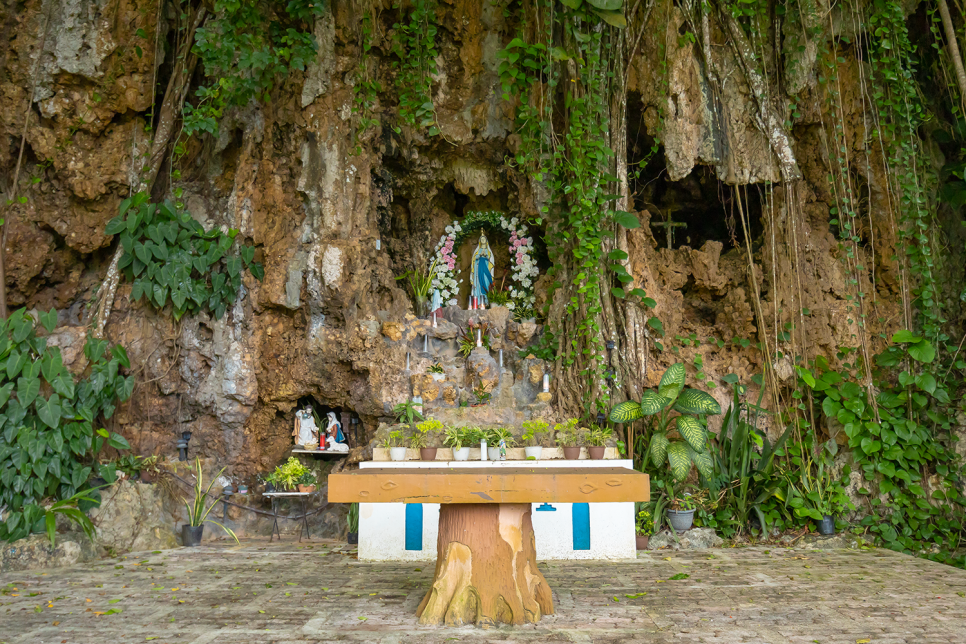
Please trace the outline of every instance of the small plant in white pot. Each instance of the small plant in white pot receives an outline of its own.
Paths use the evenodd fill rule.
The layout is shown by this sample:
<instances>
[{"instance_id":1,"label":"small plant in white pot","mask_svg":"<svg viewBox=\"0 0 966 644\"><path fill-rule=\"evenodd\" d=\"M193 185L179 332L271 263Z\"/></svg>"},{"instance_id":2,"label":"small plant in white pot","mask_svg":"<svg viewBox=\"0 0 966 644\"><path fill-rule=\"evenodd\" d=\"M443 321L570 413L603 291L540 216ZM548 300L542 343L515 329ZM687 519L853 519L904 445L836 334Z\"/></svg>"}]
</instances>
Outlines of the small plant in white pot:
<instances>
[{"instance_id":1,"label":"small plant in white pot","mask_svg":"<svg viewBox=\"0 0 966 644\"><path fill-rule=\"evenodd\" d=\"M452 448L454 460L459 461L468 461L470 447L464 446L464 442L469 442L470 438L468 428L460 427L447 427L444 432L443 439L444 446Z\"/></svg>"},{"instance_id":2,"label":"small plant in white pot","mask_svg":"<svg viewBox=\"0 0 966 644\"><path fill-rule=\"evenodd\" d=\"M509 428L498 426L487 431L488 456L490 460L506 460L505 449L515 446L516 440Z\"/></svg>"},{"instance_id":3,"label":"small plant in white pot","mask_svg":"<svg viewBox=\"0 0 966 644\"><path fill-rule=\"evenodd\" d=\"M439 382L445 380L445 374L443 366L438 362L436 362L428 368L428 373L430 373L434 381Z\"/></svg>"},{"instance_id":4,"label":"small plant in white pot","mask_svg":"<svg viewBox=\"0 0 966 644\"><path fill-rule=\"evenodd\" d=\"M521 439L527 444L524 449L527 460L539 460L542 453L542 447L540 444L540 435L547 433L549 425L545 420L535 419L537 420L524 421L522 425L524 432Z\"/></svg>"},{"instance_id":5,"label":"small plant in white pot","mask_svg":"<svg viewBox=\"0 0 966 644\"><path fill-rule=\"evenodd\" d=\"M402 461L406 460L406 447L402 445L403 435L402 431L398 430L391 430L383 442L383 447L388 450L392 461Z\"/></svg>"}]
</instances>

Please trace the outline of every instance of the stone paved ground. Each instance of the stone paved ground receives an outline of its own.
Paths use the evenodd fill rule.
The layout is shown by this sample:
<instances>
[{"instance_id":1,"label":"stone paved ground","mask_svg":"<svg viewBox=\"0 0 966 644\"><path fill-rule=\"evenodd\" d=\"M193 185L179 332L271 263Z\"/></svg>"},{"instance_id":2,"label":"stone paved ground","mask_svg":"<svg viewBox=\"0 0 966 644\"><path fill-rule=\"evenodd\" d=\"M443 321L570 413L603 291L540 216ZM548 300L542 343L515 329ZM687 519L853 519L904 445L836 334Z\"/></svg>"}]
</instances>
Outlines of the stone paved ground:
<instances>
[{"instance_id":1,"label":"stone paved ground","mask_svg":"<svg viewBox=\"0 0 966 644\"><path fill-rule=\"evenodd\" d=\"M632 561L540 564L553 590L557 613L535 626L495 629L419 627L412 614L430 582L432 566L415 564L368 564L355 561L353 551L334 543L297 544L291 542L162 551L80 565L74 568L0 575L0 643L106 643L129 642L243 644L278 642L493 642L720 643L922 644L966 642L966 571L885 551L764 549L758 548L650 553Z\"/></svg>"}]
</instances>

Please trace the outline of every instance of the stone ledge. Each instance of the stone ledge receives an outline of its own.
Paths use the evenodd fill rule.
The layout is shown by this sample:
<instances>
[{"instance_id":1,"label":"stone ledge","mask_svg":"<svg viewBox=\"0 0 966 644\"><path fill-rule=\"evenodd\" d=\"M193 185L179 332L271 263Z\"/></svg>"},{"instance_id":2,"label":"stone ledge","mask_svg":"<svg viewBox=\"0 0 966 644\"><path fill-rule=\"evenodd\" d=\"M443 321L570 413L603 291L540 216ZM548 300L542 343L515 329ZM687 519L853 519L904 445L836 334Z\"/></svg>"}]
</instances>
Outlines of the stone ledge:
<instances>
[{"instance_id":1,"label":"stone ledge","mask_svg":"<svg viewBox=\"0 0 966 644\"><path fill-rule=\"evenodd\" d=\"M56 548L52 548L46 534L34 534L11 543L4 544L0 551L0 573L71 566L80 563L92 561L98 558L97 549L83 533L65 533L56 535Z\"/></svg>"}]
</instances>

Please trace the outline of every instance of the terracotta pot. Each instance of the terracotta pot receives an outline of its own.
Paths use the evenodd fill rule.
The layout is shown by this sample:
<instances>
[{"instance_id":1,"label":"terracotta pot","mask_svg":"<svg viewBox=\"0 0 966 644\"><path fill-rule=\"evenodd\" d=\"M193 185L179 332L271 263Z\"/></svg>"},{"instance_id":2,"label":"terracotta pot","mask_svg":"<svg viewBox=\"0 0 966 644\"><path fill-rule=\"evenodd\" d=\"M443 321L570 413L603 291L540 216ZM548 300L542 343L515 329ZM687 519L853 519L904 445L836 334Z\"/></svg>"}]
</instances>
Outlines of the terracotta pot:
<instances>
[{"instance_id":1,"label":"terracotta pot","mask_svg":"<svg viewBox=\"0 0 966 644\"><path fill-rule=\"evenodd\" d=\"M649 535L636 535L636 550L646 550L648 547Z\"/></svg>"},{"instance_id":2,"label":"terracotta pot","mask_svg":"<svg viewBox=\"0 0 966 644\"><path fill-rule=\"evenodd\" d=\"M606 447L602 446L589 446L588 449L589 457L590 459L599 460L603 459Z\"/></svg>"},{"instance_id":3,"label":"terracotta pot","mask_svg":"<svg viewBox=\"0 0 966 644\"><path fill-rule=\"evenodd\" d=\"M579 459L580 451L581 447L563 447L563 451L565 459L570 460L575 460Z\"/></svg>"},{"instance_id":4,"label":"terracotta pot","mask_svg":"<svg viewBox=\"0 0 966 644\"><path fill-rule=\"evenodd\" d=\"M431 447L429 448L420 448L420 456L421 460L426 461L432 461L436 459L437 447Z\"/></svg>"},{"instance_id":5,"label":"terracotta pot","mask_svg":"<svg viewBox=\"0 0 966 644\"><path fill-rule=\"evenodd\" d=\"M311 493L315 491L317 485L311 484L313 485L306 485L300 484L297 486L300 493Z\"/></svg>"},{"instance_id":6,"label":"terracotta pot","mask_svg":"<svg viewBox=\"0 0 966 644\"><path fill-rule=\"evenodd\" d=\"M204 529L204 525L194 526L183 524L182 529L183 545L187 547L197 546L200 545L202 538Z\"/></svg>"}]
</instances>

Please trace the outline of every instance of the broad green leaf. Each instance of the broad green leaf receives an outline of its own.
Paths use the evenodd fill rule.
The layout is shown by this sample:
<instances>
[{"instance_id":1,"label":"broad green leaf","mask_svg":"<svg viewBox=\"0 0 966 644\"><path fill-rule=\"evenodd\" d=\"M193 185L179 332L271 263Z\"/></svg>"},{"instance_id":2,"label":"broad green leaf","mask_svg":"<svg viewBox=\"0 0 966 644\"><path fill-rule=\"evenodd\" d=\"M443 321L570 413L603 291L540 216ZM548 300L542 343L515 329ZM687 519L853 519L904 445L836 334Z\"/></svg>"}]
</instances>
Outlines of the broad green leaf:
<instances>
[{"instance_id":1,"label":"broad green leaf","mask_svg":"<svg viewBox=\"0 0 966 644\"><path fill-rule=\"evenodd\" d=\"M714 397L704 391L688 388L683 390L675 401L674 410L684 413L716 415L721 413L720 405Z\"/></svg>"},{"instance_id":2,"label":"broad green leaf","mask_svg":"<svg viewBox=\"0 0 966 644\"><path fill-rule=\"evenodd\" d=\"M6 367L7 377L11 380L19 374L25 365L28 359L28 355L25 353L21 354L17 349L12 349L7 360Z\"/></svg>"},{"instance_id":3,"label":"broad green leaf","mask_svg":"<svg viewBox=\"0 0 966 644\"><path fill-rule=\"evenodd\" d=\"M58 317L56 309L52 308L49 312L40 314L40 320L45 329L50 333L56 328L57 319Z\"/></svg>"},{"instance_id":4,"label":"broad green leaf","mask_svg":"<svg viewBox=\"0 0 966 644\"><path fill-rule=\"evenodd\" d=\"M643 417L642 409L640 404L634 401L625 401L615 406L612 410L609 418L611 422L620 423L628 423Z\"/></svg>"},{"instance_id":5,"label":"broad green leaf","mask_svg":"<svg viewBox=\"0 0 966 644\"><path fill-rule=\"evenodd\" d=\"M937 384L934 376L927 372L921 374L916 377L915 382L919 388L931 394L935 392Z\"/></svg>"},{"instance_id":6,"label":"broad green leaf","mask_svg":"<svg viewBox=\"0 0 966 644\"><path fill-rule=\"evenodd\" d=\"M633 213L625 211L618 211L620 210L614 212L614 219L616 223L628 229L640 228L640 222L637 216Z\"/></svg>"},{"instance_id":7,"label":"broad green leaf","mask_svg":"<svg viewBox=\"0 0 966 644\"><path fill-rule=\"evenodd\" d=\"M681 415L676 418L676 427L678 431L695 452L705 452L707 437L706 431L699 421L694 417L686 415Z\"/></svg>"},{"instance_id":8,"label":"broad green leaf","mask_svg":"<svg viewBox=\"0 0 966 644\"><path fill-rule=\"evenodd\" d=\"M712 478L714 471L714 465L713 458L709 450L701 453L692 451L690 456L694 464L702 476L707 480Z\"/></svg>"},{"instance_id":9,"label":"broad green leaf","mask_svg":"<svg viewBox=\"0 0 966 644\"><path fill-rule=\"evenodd\" d=\"M622 7L624 0L586 0L590 5L598 9L608 11L617 11Z\"/></svg>"},{"instance_id":10,"label":"broad green leaf","mask_svg":"<svg viewBox=\"0 0 966 644\"><path fill-rule=\"evenodd\" d=\"M14 387L14 383L10 382L0 387L0 409L4 408L11 394Z\"/></svg>"},{"instance_id":11,"label":"broad green leaf","mask_svg":"<svg viewBox=\"0 0 966 644\"><path fill-rule=\"evenodd\" d=\"M659 384L658 391L663 397L667 398L673 402L677 397L684 385L686 375L685 366L681 363L675 363L668 368L663 375Z\"/></svg>"},{"instance_id":12,"label":"broad green leaf","mask_svg":"<svg viewBox=\"0 0 966 644\"><path fill-rule=\"evenodd\" d=\"M22 377L18 379L17 388L17 394L20 404L25 407L28 407L36 400L40 390L40 378L28 378Z\"/></svg>"},{"instance_id":13,"label":"broad green leaf","mask_svg":"<svg viewBox=\"0 0 966 644\"><path fill-rule=\"evenodd\" d=\"M643 416L651 416L663 410L671 401L653 390L646 390L642 396L640 403Z\"/></svg>"},{"instance_id":14,"label":"broad green leaf","mask_svg":"<svg viewBox=\"0 0 966 644\"><path fill-rule=\"evenodd\" d=\"M916 343L921 342L922 338L914 335L910 330L901 330L893 335L892 342L897 343Z\"/></svg>"},{"instance_id":15,"label":"broad green leaf","mask_svg":"<svg viewBox=\"0 0 966 644\"><path fill-rule=\"evenodd\" d=\"M930 363L934 360L936 353L935 349L929 341L925 340L921 340L913 344L908 347L908 352L911 357L920 362L926 363Z\"/></svg>"},{"instance_id":16,"label":"broad green leaf","mask_svg":"<svg viewBox=\"0 0 966 644\"><path fill-rule=\"evenodd\" d=\"M663 466L667 457L668 448L670 443L665 433L658 431L651 436L650 447L652 462L656 467Z\"/></svg>"},{"instance_id":17,"label":"broad green leaf","mask_svg":"<svg viewBox=\"0 0 966 644\"><path fill-rule=\"evenodd\" d=\"M627 22L623 13L619 11L614 11L594 10L594 13L598 16L605 22L610 25L622 29L627 27ZM588 0L590 3L592 0Z\"/></svg>"},{"instance_id":18,"label":"broad green leaf","mask_svg":"<svg viewBox=\"0 0 966 644\"><path fill-rule=\"evenodd\" d=\"M42 399L36 404L37 413L41 420L48 426L52 428L57 428L59 424L61 413L60 399L58 394L54 393L46 400Z\"/></svg>"},{"instance_id":19,"label":"broad green leaf","mask_svg":"<svg viewBox=\"0 0 966 644\"><path fill-rule=\"evenodd\" d=\"M686 478L691 468L692 464L687 444L680 441L675 441L670 443L667 450L667 456L673 478L677 481L681 481Z\"/></svg>"}]
</instances>

